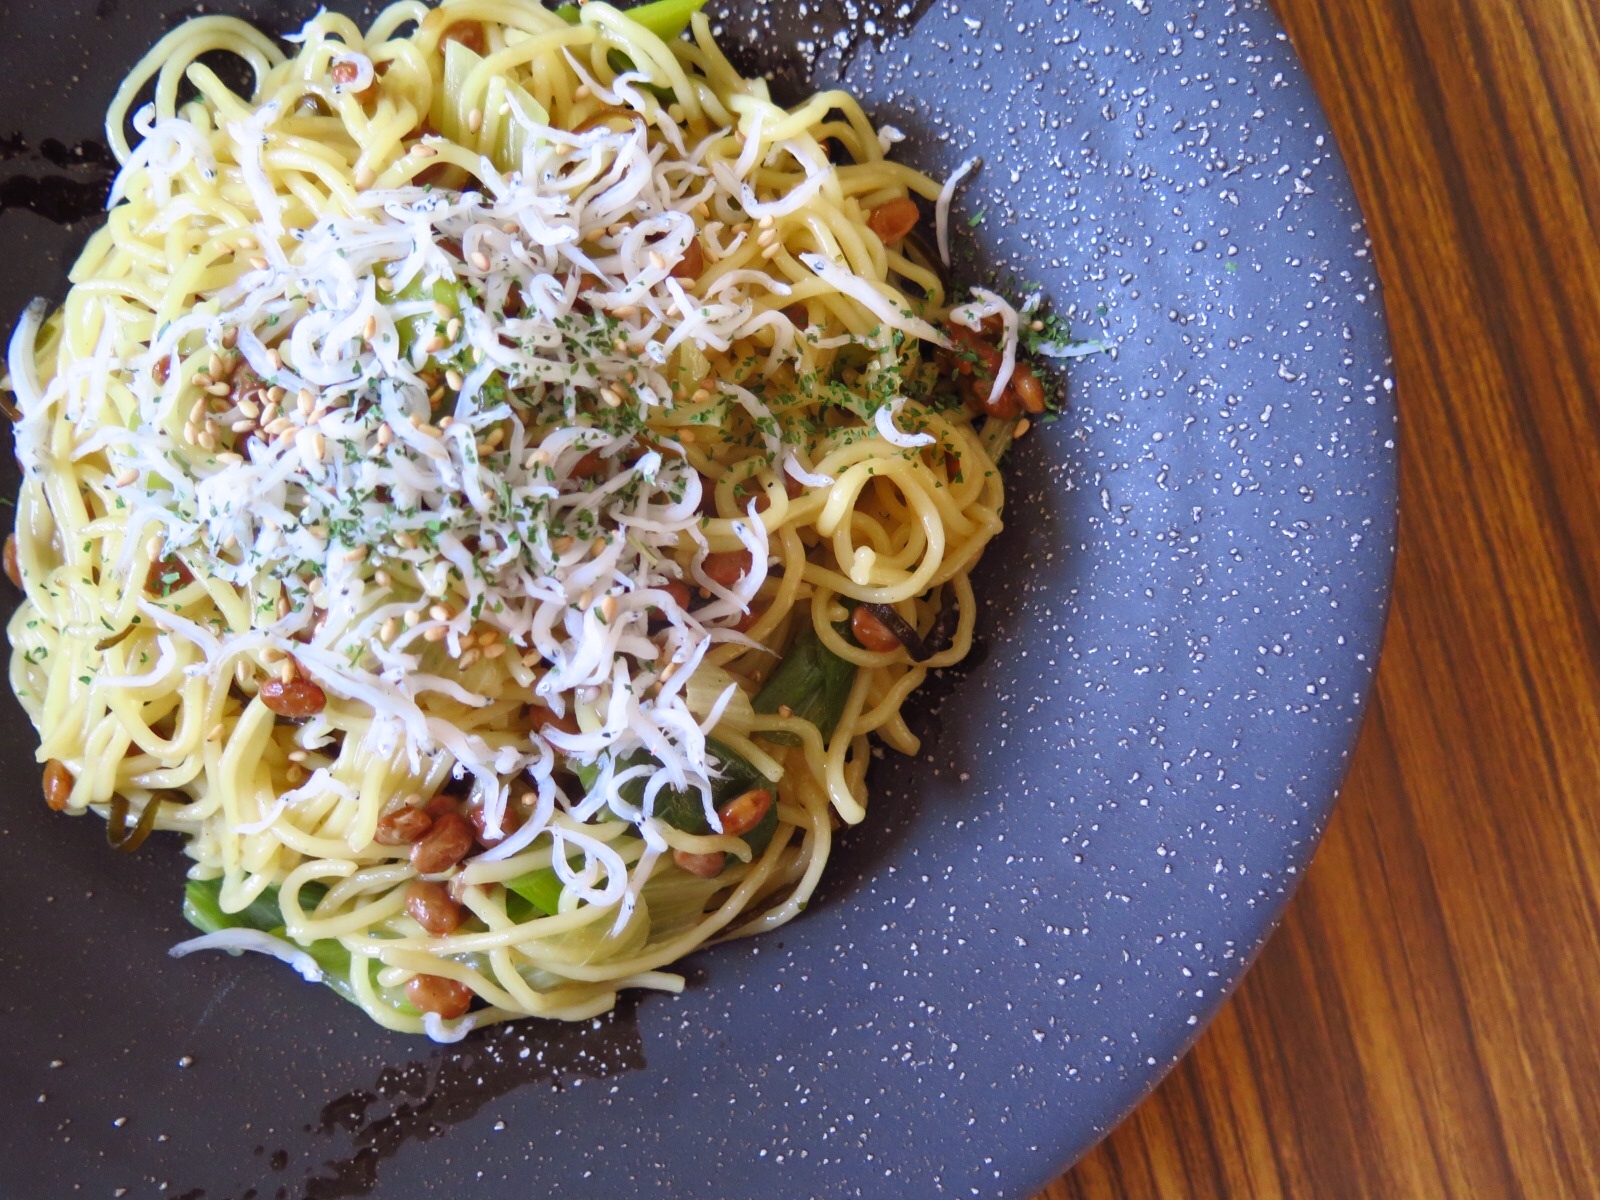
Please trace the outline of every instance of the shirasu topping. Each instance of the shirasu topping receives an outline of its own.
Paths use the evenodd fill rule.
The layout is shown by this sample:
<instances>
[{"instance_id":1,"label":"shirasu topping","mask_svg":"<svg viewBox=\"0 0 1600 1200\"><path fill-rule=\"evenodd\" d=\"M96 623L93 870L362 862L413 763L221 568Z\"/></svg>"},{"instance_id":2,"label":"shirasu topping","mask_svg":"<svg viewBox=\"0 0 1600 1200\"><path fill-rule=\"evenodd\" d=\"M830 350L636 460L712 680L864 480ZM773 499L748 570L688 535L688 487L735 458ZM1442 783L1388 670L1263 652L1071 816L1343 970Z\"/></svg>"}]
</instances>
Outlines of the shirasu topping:
<instances>
[{"instance_id":1,"label":"shirasu topping","mask_svg":"<svg viewBox=\"0 0 1600 1200\"><path fill-rule=\"evenodd\" d=\"M682 341L714 352L769 326L779 356L804 336L781 311L756 312L753 297L790 288L759 269L730 272L698 299L672 274L686 256L718 258L737 244L711 214L799 204L833 168L811 160L791 193L757 198L758 128L737 163L703 167L703 146L682 146L683 131L623 76L612 87L638 114L630 127L573 133L529 123L521 169L505 175L480 162L481 191L364 190L282 248L283 207L262 173L260 143L279 115L271 104L225 130L259 218L237 241L251 268L124 361L109 327L93 360L72 365L46 387L18 386L24 466L39 473L49 412L57 404L92 432L74 453L105 452L132 530L118 567L130 574L140 553L177 556L194 571L240 587L256 606L251 630L226 635L149 604L166 637L193 641L218 679L245 653L287 654L326 690L371 706L376 750L404 747L413 760L445 750L472 776L490 828L498 827L513 779L532 779L535 811L498 854L551 830L557 803L583 818L605 807L639 825L648 845L627 889L631 897L666 843L650 810L662 787L698 789L715 829L706 736L736 692L733 683L694 702L691 680L711 644L728 639L766 576L767 533L753 512L733 526L753 565L739 584L725 588L702 571L701 482L677 443L646 428L650 415L673 403L664 364ZM500 747L427 713L418 700L429 691L473 707L489 701L443 673L487 633L518 659L513 671L559 716L577 698L584 732L531 734L532 752ZM186 122L142 120L143 141L112 194L157 189L183 169L213 170L207 148ZM943 336L841 263L805 254L806 266L897 328L942 344ZM758 425L771 464L807 484L828 484L747 390L721 385ZM587 798L562 795L554 774L556 752L601 767ZM638 750L653 759L639 806L619 796L620 762ZM621 862L577 881L588 902L616 902ZM13 344L12 378L28 385L36 321ZM135 408L134 420L104 420L111 379ZM192 351L202 339L212 356L243 359L214 379ZM666 586L700 588L711 600L688 613ZM923 444L894 426L895 403L875 423L897 445ZM700 545L685 577L672 552L685 536ZM650 610L665 618L665 630L650 634Z\"/></svg>"}]
</instances>

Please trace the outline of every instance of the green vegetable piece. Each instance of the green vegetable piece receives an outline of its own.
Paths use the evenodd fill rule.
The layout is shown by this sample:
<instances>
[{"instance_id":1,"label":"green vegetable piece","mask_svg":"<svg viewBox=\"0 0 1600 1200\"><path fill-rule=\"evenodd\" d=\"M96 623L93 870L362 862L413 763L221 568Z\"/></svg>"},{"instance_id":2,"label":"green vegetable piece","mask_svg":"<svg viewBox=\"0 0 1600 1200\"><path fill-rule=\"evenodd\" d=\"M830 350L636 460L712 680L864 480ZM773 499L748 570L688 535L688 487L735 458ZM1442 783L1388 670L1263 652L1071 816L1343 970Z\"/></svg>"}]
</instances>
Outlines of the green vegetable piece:
<instances>
[{"instance_id":1,"label":"green vegetable piece","mask_svg":"<svg viewBox=\"0 0 1600 1200\"><path fill-rule=\"evenodd\" d=\"M670 41L681 35L688 26L692 15L703 8L706 0L654 0L625 10L625 15L665 41ZM579 10L575 4L563 4L555 10L557 15L573 25L579 22Z\"/></svg>"},{"instance_id":2,"label":"green vegetable piece","mask_svg":"<svg viewBox=\"0 0 1600 1200\"><path fill-rule=\"evenodd\" d=\"M419 277L393 293L393 299L405 301L431 300L445 305L458 313L462 306L462 289L458 282L443 279L435 281L430 290L425 290ZM445 323L432 312L425 312L396 321L396 325L400 340L402 356L409 356L413 346L419 342L427 341L440 334Z\"/></svg>"},{"instance_id":3,"label":"green vegetable piece","mask_svg":"<svg viewBox=\"0 0 1600 1200\"><path fill-rule=\"evenodd\" d=\"M514 920L520 922L528 919L537 911L547 916L556 915L563 885L551 866L534 870L504 883L508 892L507 903L507 914ZM527 906L518 905L514 908L512 902L513 896Z\"/></svg>"},{"instance_id":4,"label":"green vegetable piece","mask_svg":"<svg viewBox=\"0 0 1600 1200\"><path fill-rule=\"evenodd\" d=\"M186 884L183 911L184 919L203 933L209 934L228 928L248 928L266 931L281 924L276 888L268 888L243 910L237 913L224 913L220 907L221 879L215 880L191 880Z\"/></svg>"},{"instance_id":5,"label":"green vegetable piece","mask_svg":"<svg viewBox=\"0 0 1600 1200\"><path fill-rule=\"evenodd\" d=\"M206 934L232 928L255 929L283 939L287 931L282 923L277 887L268 887L245 908L236 913L225 913L220 907L221 880L191 880L186 885L182 912L186 921ZM336 939L319 939L305 948L322 969L325 983L340 996L353 1003L358 1003L350 982L351 962L349 951ZM304 907L314 906L326 893L326 888L317 884L308 884L301 887L300 896Z\"/></svg>"},{"instance_id":6,"label":"green vegetable piece","mask_svg":"<svg viewBox=\"0 0 1600 1200\"><path fill-rule=\"evenodd\" d=\"M757 713L776 713L786 705L796 716L812 721L825 741L831 737L842 715L856 676L856 666L825 647L808 621L803 626L785 658L754 699L753 706ZM768 740L785 745L800 745L798 737L783 731L764 734Z\"/></svg>"}]
</instances>

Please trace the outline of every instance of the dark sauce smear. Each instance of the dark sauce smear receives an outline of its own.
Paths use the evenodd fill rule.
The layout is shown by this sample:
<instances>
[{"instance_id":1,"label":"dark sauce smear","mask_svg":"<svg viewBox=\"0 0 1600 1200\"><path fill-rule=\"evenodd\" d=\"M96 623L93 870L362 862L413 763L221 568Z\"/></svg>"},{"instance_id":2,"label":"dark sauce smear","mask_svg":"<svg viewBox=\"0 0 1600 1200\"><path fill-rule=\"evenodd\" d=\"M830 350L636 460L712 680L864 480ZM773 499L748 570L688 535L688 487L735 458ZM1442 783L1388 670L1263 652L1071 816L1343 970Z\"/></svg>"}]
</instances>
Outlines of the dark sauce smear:
<instances>
[{"instance_id":1,"label":"dark sauce smear","mask_svg":"<svg viewBox=\"0 0 1600 1200\"><path fill-rule=\"evenodd\" d=\"M115 161L107 148L97 141L85 140L70 146L56 139L47 138L31 149L22 133L0 135L0 213L8 209L26 210L58 225L70 226L86 219L103 215L105 203L116 169ZM56 172L44 173L40 168L56 168Z\"/></svg>"},{"instance_id":2,"label":"dark sauce smear","mask_svg":"<svg viewBox=\"0 0 1600 1200\"><path fill-rule=\"evenodd\" d=\"M298 1148L254 1147L254 1157L263 1158L270 1173L222 1200L338 1200L371 1195L378 1188L381 1165L408 1143L439 1139L495 1101L529 1085L547 1084L557 1093L588 1080L601 1080L646 1067L638 1021L638 996L624 992L613 1011L592 1020L575 1023L529 1019L496 1026L471 1035L457 1046L437 1048L427 1059L383 1067L369 1086L353 1090L324 1103L313 1123L303 1124ZM298 1162L303 1178L292 1183L282 1179ZM203 1189L189 1194L197 1199L208 1194Z\"/></svg>"}]
</instances>

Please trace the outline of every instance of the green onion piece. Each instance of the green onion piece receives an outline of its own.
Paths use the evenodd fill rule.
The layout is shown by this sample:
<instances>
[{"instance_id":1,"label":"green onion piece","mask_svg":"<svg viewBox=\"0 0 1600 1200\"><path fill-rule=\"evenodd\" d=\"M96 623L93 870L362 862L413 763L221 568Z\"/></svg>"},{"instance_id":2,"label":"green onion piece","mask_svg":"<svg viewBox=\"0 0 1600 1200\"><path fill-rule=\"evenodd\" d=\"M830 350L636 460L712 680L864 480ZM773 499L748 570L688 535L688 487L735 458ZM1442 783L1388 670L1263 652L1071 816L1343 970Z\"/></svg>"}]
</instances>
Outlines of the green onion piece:
<instances>
[{"instance_id":1,"label":"green onion piece","mask_svg":"<svg viewBox=\"0 0 1600 1200\"><path fill-rule=\"evenodd\" d=\"M808 620L802 627L788 653L754 699L753 706L757 713L776 713L786 705L795 716L811 721L818 729L824 741L830 739L842 715L856 677L856 666L825 647ZM800 745L798 737L785 732L767 732L764 737L777 744Z\"/></svg>"}]
</instances>

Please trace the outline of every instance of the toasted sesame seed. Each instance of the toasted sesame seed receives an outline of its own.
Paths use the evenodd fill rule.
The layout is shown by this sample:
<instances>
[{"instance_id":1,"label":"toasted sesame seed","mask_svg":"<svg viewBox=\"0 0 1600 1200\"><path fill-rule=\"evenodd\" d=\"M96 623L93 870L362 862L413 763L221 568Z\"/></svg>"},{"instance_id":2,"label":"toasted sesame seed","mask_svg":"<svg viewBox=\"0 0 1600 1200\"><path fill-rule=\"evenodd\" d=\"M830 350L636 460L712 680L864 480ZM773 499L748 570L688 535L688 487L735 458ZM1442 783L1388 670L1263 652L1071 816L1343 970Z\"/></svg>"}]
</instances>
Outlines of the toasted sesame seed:
<instances>
[{"instance_id":1,"label":"toasted sesame seed","mask_svg":"<svg viewBox=\"0 0 1600 1200\"><path fill-rule=\"evenodd\" d=\"M380 640L386 643L393 641L398 632L398 623L395 617L391 616L386 618L379 632Z\"/></svg>"},{"instance_id":2,"label":"toasted sesame seed","mask_svg":"<svg viewBox=\"0 0 1600 1200\"><path fill-rule=\"evenodd\" d=\"M685 428L679 433L679 440L685 444L694 444L697 440L697 435L693 429Z\"/></svg>"},{"instance_id":3,"label":"toasted sesame seed","mask_svg":"<svg viewBox=\"0 0 1600 1200\"><path fill-rule=\"evenodd\" d=\"M580 609L588 610L592 605L593 601L593 595L592 590L585 590L578 598L577 604Z\"/></svg>"},{"instance_id":4,"label":"toasted sesame seed","mask_svg":"<svg viewBox=\"0 0 1600 1200\"><path fill-rule=\"evenodd\" d=\"M602 399L607 406L615 408L620 406L623 402L622 396L613 388L607 386L600 389L600 394Z\"/></svg>"},{"instance_id":5,"label":"toasted sesame seed","mask_svg":"<svg viewBox=\"0 0 1600 1200\"><path fill-rule=\"evenodd\" d=\"M423 615L420 610L412 609L405 612L403 618L404 623L408 628L413 627L420 623Z\"/></svg>"},{"instance_id":6,"label":"toasted sesame seed","mask_svg":"<svg viewBox=\"0 0 1600 1200\"><path fill-rule=\"evenodd\" d=\"M436 148L423 144L419 142L411 146L409 153L414 156L421 158L430 158L436 156L438 152Z\"/></svg>"},{"instance_id":7,"label":"toasted sesame seed","mask_svg":"<svg viewBox=\"0 0 1600 1200\"><path fill-rule=\"evenodd\" d=\"M231 390L230 385L226 382L219 381L213 383L204 390L210 395L219 397L228 395Z\"/></svg>"},{"instance_id":8,"label":"toasted sesame seed","mask_svg":"<svg viewBox=\"0 0 1600 1200\"><path fill-rule=\"evenodd\" d=\"M555 539L551 544L555 553L563 555L572 549L575 544L575 539L569 536L563 536Z\"/></svg>"},{"instance_id":9,"label":"toasted sesame seed","mask_svg":"<svg viewBox=\"0 0 1600 1200\"><path fill-rule=\"evenodd\" d=\"M786 704L779 705L778 715L785 719L789 719L793 717L793 711L791 707Z\"/></svg>"},{"instance_id":10,"label":"toasted sesame seed","mask_svg":"<svg viewBox=\"0 0 1600 1200\"><path fill-rule=\"evenodd\" d=\"M455 422L455 417L447 415L438 422L438 430L442 432L449 429Z\"/></svg>"},{"instance_id":11,"label":"toasted sesame seed","mask_svg":"<svg viewBox=\"0 0 1600 1200\"><path fill-rule=\"evenodd\" d=\"M287 657L279 666L278 677L283 684L288 684L294 681L295 675L293 660Z\"/></svg>"},{"instance_id":12,"label":"toasted sesame seed","mask_svg":"<svg viewBox=\"0 0 1600 1200\"><path fill-rule=\"evenodd\" d=\"M467 125L469 133L476 134L481 128L483 121L483 113L481 109L475 108L469 112L468 116Z\"/></svg>"},{"instance_id":13,"label":"toasted sesame seed","mask_svg":"<svg viewBox=\"0 0 1600 1200\"><path fill-rule=\"evenodd\" d=\"M393 536L394 541L404 549L414 549L419 545L418 540L414 534L409 531L402 530L394 533Z\"/></svg>"},{"instance_id":14,"label":"toasted sesame seed","mask_svg":"<svg viewBox=\"0 0 1600 1200\"><path fill-rule=\"evenodd\" d=\"M354 186L359 190L364 190L371 187L376 177L375 173L370 165L363 163L356 170L353 177Z\"/></svg>"},{"instance_id":15,"label":"toasted sesame seed","mask_svg":"<svg viewBox=\"0 0 1600 1200\"><path fill-rule=\"evenodd\" d=\"M217 445L217 437L208 430L199 433L195 441L203 449L209 451L215 450Z\"/></svg>"},{"instance_id":16,"label":"toasted sesame seed","mask_svg":"<svg viewBox=\"0 0 1600 1200\"><path fill-rule=\"evenodd\" d=\"M776 243L779 239L779 234L777 230L772 228L768 228L758 236L758 245L764 247L768 247Z\"/></svg>"},{"instance_id":17,"label":"toasted sesame seed","mask_svg":"<svg viewBox=\"0 0 1600 1200\"><path fill-rule=\"evenodd\" d=\"M657 271L666 269L666 262L663 256L659 253L655 251L651 251L648 256L648 260L651 267Z\"/></svg>"},{"instance_id":18,"label":"toasted sesame seed","mask_svg":"<svg viewBox=\"0 0 1600 1200\"><path fill-rule=\"evenodd\" d=\"M373 572L373 580L374 584L380 587L387 588L391 586L392 582L392 578L389 572L383 568L379 568Z\"/></svg>"},{"instance_id":19,"label":"toasted sesame seed","mask_svg":"<svg viewBox=\"0 0 1600 1200\"><path fill-rule=\"evenodd\" d=\"M214 352L209 355L208 366L208 372L214 378L220 378L224 373L224 368L223 361L219 353Z\"/></svg>"},{"instance_id":20,"label":"toasted sesame seed","mask_svg":"<svg viewBox=\"0 0 1600 1200\"><path fill-rule=\"evenodd\" d=\"M573 94L574 98L580 100L588 98L592 93L588 84L580 84L574 90Z\"/></svg>"},{"instance_id":21,"label":"toasted sesame seed","mask_svg":"<svg viewBox=\"0 0 1600 1200\"><path fill-rule=\"evenodd\" d=\"M447 387L452 391L459 392L463 386L463 379L459 372L453 369L447 370L445 378Z\"/></svg>"},{"instance_id":22,"label":"toasted sesame seed","mask_svg":"<svg viewBox=\"0 0 1600 1200\"><path fill-rule=\"evenodd\" d=\"M444 640L448 634L448 630L445 626L439 625L435 625L426 630L423 635L424 639L429 642L434 643Z\"/></svg>"},{"instance_id":23,"label":"toasted sesame seed","mask_svg":"<svg viewBox=\"0 0 1600 1200\"><path fill-rule=\"evenodd\" d=\"M315 397L307 388L301 388L297 395L297 405L302 415L309 415L315 405Z\"/></svg>"},{"instance_id":24,"label":"toasted sesame seed","mask_svg":"<svg viewBox=\"0 0 1600 1200\"><path fill-rule=\"evenodd\" d=\"M370 342L374 340L378 329L378 322L375 314L369 314L363 328L363 334L364 340Z\"/></svg>"},{"instance_id":25,"label":"toasted sesame seed","mask_svg":"<svg viewBox=\"0 0 1600 1200\"><path fill-rule=\"evenodd\" d=\"M1031 427L1031 423L1028 418L1024 417L1018 421L1014 429L1013 434L1013 438L1019 438L1026 434Z\"/></svg>"},{"instance_id":26,"label":"toasted sesame seed","mask_svg":"<svg viewBox=\"0 0 1600 1200\"><path fill-rule=\"evenodd\" d=\"M431 606L428 610L428 615L433 619L439 621L448 621L454 618L454 612L446 605L439 603Z\"/></svg>"},{"instance_id":27,"label":"toasted sesame seed","mask_svg":"<svg viewBox=\"0 0 1600 1200\"><path fill-rule=\"evenodd\" d=\"M499 631L491 629L480 633L477 637L477 641L480 646L486 647L494 644L498 642L500 635Z\"/></svg>"},{"instance_id":28,"label":"toasted sesame seed","mask_svg":"<svg viewBox=\"0 0 1600 1200\"><path fill-rule=\"evenodd\" d=\"M260 417L261 409L259 405L247 399L241 399L236 406L241 416L252 421Z\"/></svg>"},{"instance_id":29,"label":"toasted sesame seed","mask_svg":"<svg viewBox=\"0 0 1600 1200\"><path fill-rule=\"evenodd\" d=\"M458 316L450 319L446 327L445 336L451 342L455 341L460 332L463 324Z\"/></svg>"},{"instance_id":30,"label":"toasted sesame seed","mask_svg":"<svg viewBox=\"0 0 1600 1200\"><path fill-rule=\"evenodd\" d=\"M244 460L243 456L237 453L230 451L217 453L217 460L222 463L229 465L235 465L242 464ZM237 545L237 539L230 537L230 548Z\"/></svg>"},{"instance_id":31,"label":"toasted sesame seed","mask_svg":"<svg viewBox=\"0 0 1600 1200\"><path fill-rule=\"evenodd\" d=\"M267 259L257 256L249 258L249 263L251 267L257 270L265 270L268 265Z\"/></svg>"},{"instance_id":32,"label":"toasted sesame seed","mask_svg":"<svg viewBox=\"0 0 1600 1200\"><path fill-rule=\"evenodd\" d=\"M210 375L203 372L197 372L192 378L193 385L202 390L209 388L214 381Z\"/></svg>"},{"instance_id":33,"label":"toasted sesame seed","mask_svg":"<svg viewBox=\"0 0 1600 1200\"><path fill-rule=\"evenodd\" d=\"M461 654L458 663L458 669L465 670L474 664L481 656L481 651L475 647L466 650Z\"/></svg>"},{"instance_id":34,"label":"toasted sesame seed","mask_svg":"<svg viewBox=\"0 0 1600 1200\"><path fill-rule=\"evenodd\" d=\"M346 552L343 556L343 560L347 563L356 563L360 562L366 558L369 552L368 547L363 545L354 548Z\"/></svg>"},{"instance_id":35,"label":"toasted sesame seed","mask_svg":"<svg viewBox=\"0 0 1600 1200\"><path fill-rule=\"evenodd\" d=\"M160 557L164 547L164 538L159 534L151 536L146 542L145 547L148 557L155 559Z\"/></svg>"},{"instance_id":36,"label":"toasted sesame seed","mask_svg":"<svg viewBox=\"0 0 1600 1200\"><path fill-rule=\"evenodd\" d=\"M269 437L276 437L295 428L292 422L286 417L280 417L263 425L261 430Z\"/></svg>"},{"instance_id":37,"label":"toasted sesame seed","mask_svg":"<svg viewBox=\"0 0 1600 1200\"><path fill-rule=\"evenodd\" d=\"M658 677L658 683L666 683L677 672L679 665L676 661L669 661L663 669Z\"/></svg>"},{"instance_id":38,"label":"toasted sesame seed","mask_svg":"<svg viewBox=\"0 0 1600 1200\"><path fill-rule=\"evenodd\" d=\"M206 740L213 742L221 739L224 733L224 726L220 721L208 731Z\"/></svg>"},{"instance_id":39,"label":"toasted sesame seed","mask_svg":"<svg viewBox=\"0 0 1600 1200\"><path fill-rule=\"evenodd\" d=\"M769 261L777 256L783 249L782 243L775 243L762 251L761 258Z\"/></svg>"},{"instance_id":40,"label":"toasted sesame seed","mask_svg":"<svg viewBox=\"0 0 1600 1200\"><path fill-rule=\"evenodd\" d=\"M137 468L129 466L122 469L117 475L115 481L116 485L120 487L128 486L137 480L139 476L139 472Z\"/></svg>"},{"instance_id":41,"label":"toasted sesame seed","mask_svg":"<svg viewBox=\"0 0 1600 1200\"><path fill-rule=\"evenodd\" d=\"M232 422L229 426L229 430L236 434L247 433L255 429L256 425L254 421L249 419L242 419Z\"/></svg>"},{"instance_id":42,"label":"toasted sesame seed","mask_svg":"<svg viewBox=\"0 0 1600 1200\"><path fill-rule=\"evenodd\" d=\"M189 416L189 421L197 424L203 421L207 412L208 401L206 397L201 397L195 401L191 408Z\"/></svg>"},{"instance_id":43,"label":"toasted sesame seed","mask_svg":"<svg viewBox=\"0 0 1600 1200\"><path fill-rule=\"evenodd\" d=\"M424 353L428 355L434 354L441 350L445 349L449 344L448 340L441 335L434 335L422 348Z\"/></svg>"},{"instance_id":44,"label":"toasted sesame seed","mask_svg":"<svg viewBox=\"0 0 1600 1200\"><path fill-rule=\"evenodd\" d=\"M506 646L502 643L495 643L484 648L481 653L485 660L493 660L497 659L506 653Z\"/></svg>"},{"instance_id":45,"label":"toasted sesame seed","mask_svg":"<svg viewBox=\"0 0 1600 1200\"><path fill-rule=\"evenodd\" d=\"M480 272L487 272L490 268L490 259L482 250L472 252L470 259L473 266Z\"/></svg>"},{"instance_id":46,"label":"toasted sesame seed","mask_svg":"<svg viewBox=\"0 0 1600 1200\"><path fill-rule=\"evenodd\" d=\"M614 621L618 608L618 602L616 596L608 594L602 598L600 605L601 613L608 625Z\"/></svg>"},{"instance_id":47,"label":"toasted sesame seed","mask_svg":"<svg viewBox=\"0 0 1600 1200\"><path fill-rule=\"evenodd\" d=\"M774 225L774 218L769 214L761 217L758 223L760 229L765 230L771 230Z\"/></svg>"},{"instance_id":48,"label":"toasted sesame seed","mask_svg":"<svg viewBox=\"0 0 1600 1200\"><path fill-rule=\"evenodd\" d=\"M183 436L186 443L193 444L196 442L198 435L198 429L194 422L190 421L185 424L183 431Z\"/></svg>"},{"instance_id":49,"label":"toasted sesame seed","mask_svg":"<svg viewBox=\"0 0 1600 1200\"><path fill-rule=\"evenodd\" d=\"M262 649L260 656L263 664L270 665L281 662L285 657L285 652L273 646L267 646ZM286 596L280 595L277 604L279 617L286 615L288 611L288 601Z\"/></svg>"},{"instance_id":50,"label":"toasted sesame seed","mask_svg":"<svg viewBox=\"0 0 1600 1200\"><path fill-rule=\"evenodd\" d=\"M263 410L260 417L261 423L265 425L269 424L276 420L279 414L279 404L270 401Z\"/></svg>"},{"instance_id":51,"label":"toasted sesame seed","mask_svg":"<svg viewBox=\"0 0 1600 1200\"><path fill-rule=\"evenodd\" d=\"M289 752L286 756L290 762L297 763L303 763L308 760L309 755L306 750L298 748Z\"/></svg>"},{"instance_id":52,"label":"toasted sesame seed","mask_svg":"<svg viewBox=\"0 0 1600 1200\"><path fill-rule=\"evenodd\" d=\"M321 461L325 452L325 439L319 431L313 430L302 430L297 436L297 443L302 456L317 461Z\"/></svg>"},{"instance_id":53,"label":"toasted sesame seed","mask_svg":"<svg viewBox=\"0 0 1600 1200\"><path fill-rule=\"evenodd\" d=\"M226 329L222 335L221 342L224 348L231 350L236 346L239 333L238 326L233 326Z\"/></svg>"},{"instance_id":54,"label":"toasted sesame seed","mask_svg":"<svg viewBox=\"0 0 1600 1200\"><path fill-rule=\"evenodd\" d=\"M389 293L394 291L396 285L393 279L386 276L378 278L377 285L378 289L384 292Z\"/></svg>"},{"instance_id":55,"label":"toasted sesame seed","mask_svg":"<svg viewBox=\"0 0 1600 1200\"><path fill-rule=\"evenodd\" d=\"M287 391L283 386L274 385L268 389L266 394L268 401L274 404L281 404L287 395Z\"/></svg>"},{"instance_id":56,"label":"toasted sesame seed","mask_svg":"<svg viewBox=\"0 0 1600 1200\"><path fill-rule=\"evenodd\" d=\"M386 446L392 442L394 436L393 431L386 421L378 427L376 438L377 442L380 447Z\"/></svg>"}]
</instances>

